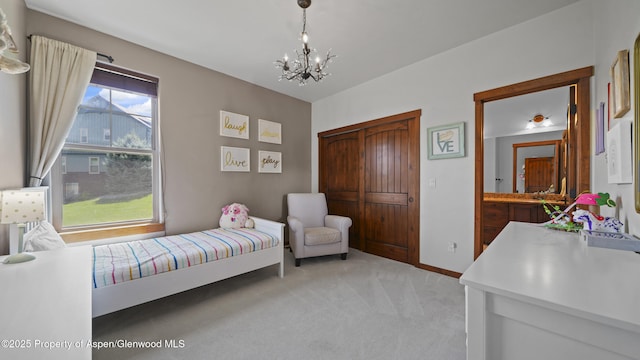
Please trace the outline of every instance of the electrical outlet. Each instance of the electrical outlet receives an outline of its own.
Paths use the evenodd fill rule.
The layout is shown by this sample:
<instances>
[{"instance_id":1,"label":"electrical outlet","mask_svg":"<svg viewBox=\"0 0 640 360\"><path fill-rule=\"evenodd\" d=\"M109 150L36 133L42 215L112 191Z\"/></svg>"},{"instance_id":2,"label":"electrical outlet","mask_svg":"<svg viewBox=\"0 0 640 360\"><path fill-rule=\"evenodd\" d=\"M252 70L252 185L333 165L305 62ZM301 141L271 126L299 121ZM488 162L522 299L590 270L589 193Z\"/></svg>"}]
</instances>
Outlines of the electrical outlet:
<instances>
[{"instance_id":1,"label":"electrical outlet","mask_svg":"<svg viewBox=\"0 0 640 360\"><path fill-rule=\"evenodd\" d=\"M455 252L457 247L457 243L453 242L449 242L448 245L448 251L451 252Z\"/></svg>"}]
</instances>

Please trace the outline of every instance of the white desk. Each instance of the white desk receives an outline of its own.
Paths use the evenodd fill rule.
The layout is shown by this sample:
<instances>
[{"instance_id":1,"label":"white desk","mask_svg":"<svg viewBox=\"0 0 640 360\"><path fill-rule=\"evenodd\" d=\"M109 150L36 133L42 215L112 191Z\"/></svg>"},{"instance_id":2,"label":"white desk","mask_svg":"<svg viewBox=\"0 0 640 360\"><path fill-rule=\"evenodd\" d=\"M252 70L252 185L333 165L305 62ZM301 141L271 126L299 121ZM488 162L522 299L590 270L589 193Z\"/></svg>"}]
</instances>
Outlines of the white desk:
<instances>
[{"instance_id":1,"label":"white desk","mask_svg":"<svg viewBox=\"0 0 640 360\"><path fill-rule=\"evenodd\" d=\"M0 359L91 359L91 348L86 345L91 339L91 246L80 246L51 251L34 253L37 259L29 262L9 265L0 263L0 348Z\"/></svg>"},{"instance_id":2,"label":"white desk","mask_svg":"<svg viewBox=\"0 0 640 360\"><path fill-rule=\"evenodd\" d=\"M575 234L552 230L533 224L511 222L459 279L467 290L467 359L507 360L518 359L599 360L640 359L640 255L633 252L589 247Z\"/></svg>"}]
</instances>

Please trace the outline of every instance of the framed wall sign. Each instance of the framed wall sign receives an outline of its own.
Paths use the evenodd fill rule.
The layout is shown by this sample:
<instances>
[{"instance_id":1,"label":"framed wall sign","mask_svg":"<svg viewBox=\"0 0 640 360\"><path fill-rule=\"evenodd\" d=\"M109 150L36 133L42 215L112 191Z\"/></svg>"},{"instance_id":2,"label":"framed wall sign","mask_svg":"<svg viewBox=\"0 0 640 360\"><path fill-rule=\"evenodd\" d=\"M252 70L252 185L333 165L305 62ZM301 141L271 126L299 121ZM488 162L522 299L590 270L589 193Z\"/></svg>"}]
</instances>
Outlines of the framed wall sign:
<instances>
[{"instance_id":1,"label":"framed wall sign","mask_svg":"<svg viewBox=\"0 0 640 360\"><path fill-rule=\"evenodd\" d=\"M259 165L258 171L261 173L281 173L282 169L281 152L260 151L258 156L259 160Z\"/></svg>"},{"instance_id":2,"label":"framed wall sign","mask_svg":"<svg viewBox=\"0 0 640 360\"><path fill-rule=\"evenodd\" d=\"M220 111L220 136L239 138L244 139L249 139L249 117L245 115L237 114L225 111Z\"/></svg>"},{"instance_id":3,"label":"framed wall sign","mask_svg":"<svg viewBox=\"0 0 640 360\"><path fill-rule=\"evenodd\" d=\"M465 157L465 148L464 144L465 138L465 123L463 122L429 128L428 129L428 159L439 159L461 157Z\"/></svg>"},{"instance_id":4,"label":"framed wall sign","mask_svg":"<svg viewBox=\"0 0 640 360\"><path fill-rule=\"evenodd\" d=\"M596 147L595 154L597 155L602 153L605 151L605 147L604 134L605 134L604 119L605 106L604 102L600 102L599 106L596 110Z\"/></svg>"},{"instance_id":5,"label":"framed wall sign","mask_svg":"<svg viewBox=\"0 0 640 360\"><path fill-rule=\"evenodd\" d=\"M629 54L628 50L622 50L618 52L611 68L611 101L610 106L612 107L614 118L620 118L630 110L630 93L629 66Z\"/></svg>"},{"instance_id":6,"label":"framed wall sign","mask_svg":"<svg viewBox=\"0 0 640 360\"><path fill-rule=\"evenodd\" d=\"M258 120L259 136L259 141L264 142L278 144L282 144L282 138L281 125L282 124L261 119Z\"/></svg>"},{"instance_id":7,"label":"framed wall sign","mask_svg":"<svg viewBox=\"0 0 640 360\"><path fill-rule=\"evenodd\" d=\"M221 146L221 171L250 172L250 149L246 148L229 147L225 146Z\"/></svg>"},{"instance_id":8,"label":"framed wall sign","mask_svg":"<svg viewBox=\"0 0 640 360\"><path fill-rule=\"evenodd\" d=\"M631 121L624 119L620 119L616 125L614 125L607 135L607 156L608 182L620 184L631 183L633 179L632 172L632 161L631 128Z\"/></svg>"}]
</instances>

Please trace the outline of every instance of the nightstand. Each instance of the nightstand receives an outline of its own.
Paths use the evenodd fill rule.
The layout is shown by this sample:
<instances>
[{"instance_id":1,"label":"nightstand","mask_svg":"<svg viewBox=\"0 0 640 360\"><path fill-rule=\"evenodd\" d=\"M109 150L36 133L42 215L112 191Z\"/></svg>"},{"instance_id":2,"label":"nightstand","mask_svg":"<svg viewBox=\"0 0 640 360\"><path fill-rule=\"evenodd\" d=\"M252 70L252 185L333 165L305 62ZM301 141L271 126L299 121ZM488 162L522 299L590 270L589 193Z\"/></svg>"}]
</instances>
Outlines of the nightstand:
<instances>
[{"instance_id":1,"label":"nightstand","mask_svg":"<svg viewBox=\"0 0 640 360\"><path fill-rule=\"evenodd\" d=\"M91 300L91 246L80 246L34 253L36 260L17 264L0 264L0 352L3 358L12 359L91 359L92 350L88 344L92 335Z\"/></svg>"}]
</instances>

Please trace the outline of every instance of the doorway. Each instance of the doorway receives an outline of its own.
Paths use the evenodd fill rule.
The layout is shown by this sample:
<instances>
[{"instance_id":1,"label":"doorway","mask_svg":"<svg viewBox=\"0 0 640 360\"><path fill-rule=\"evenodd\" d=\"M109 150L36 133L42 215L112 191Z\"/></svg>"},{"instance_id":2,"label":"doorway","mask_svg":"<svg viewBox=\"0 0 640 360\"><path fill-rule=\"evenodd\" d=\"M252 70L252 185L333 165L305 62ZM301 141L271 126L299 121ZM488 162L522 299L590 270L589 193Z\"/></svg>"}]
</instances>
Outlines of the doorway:
<instances>
[{"instance_id":1,"label":"doorway","mask_svg":"<svg viewBox=\"0 0 640 360\"><path fill-rule=\"evenodd\" d=\"M474 94L475 110L475 124L476 128L475 137L475 199L474 260L483 252L483 238L484 224L483 215L484 193L484 143L485 103L489 102L566 86L571 86L569 106L567 113L568 123L566 147L563 151L562 159L567 162L567 194L561 197L568 203L578 194L590 188L590 143L589 139L590 131L590 80L594 72L594 66L587 67L561 73L485 91ZM510 194L509 198L513 201L520 198L525 199L527 194Z\"/></svg>"},{"instance_id":2,"label":"doorway","mask_svg":"<svg viewBox=\"0 0 640 360\"><path fill-rule=\"evenodd\" d=\"M353 224L350 231L350 247L366 252L415 265L419 263L419 140L420 134L419 125L421 110L409 112L319 133L319 191L326 194L330 213L351 217Z\"/></svg>"}]
</instances>

